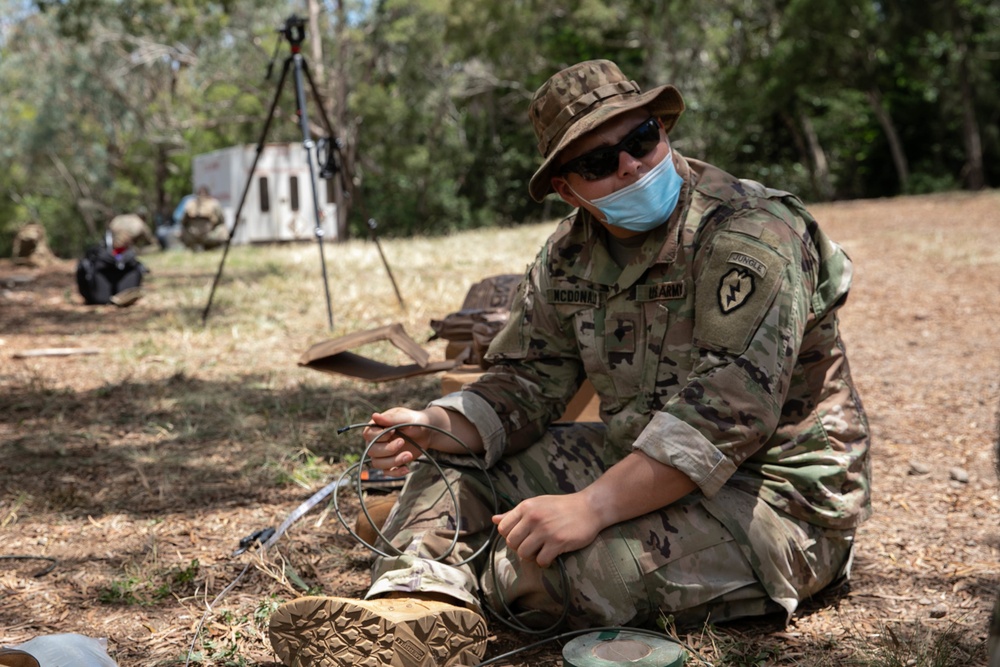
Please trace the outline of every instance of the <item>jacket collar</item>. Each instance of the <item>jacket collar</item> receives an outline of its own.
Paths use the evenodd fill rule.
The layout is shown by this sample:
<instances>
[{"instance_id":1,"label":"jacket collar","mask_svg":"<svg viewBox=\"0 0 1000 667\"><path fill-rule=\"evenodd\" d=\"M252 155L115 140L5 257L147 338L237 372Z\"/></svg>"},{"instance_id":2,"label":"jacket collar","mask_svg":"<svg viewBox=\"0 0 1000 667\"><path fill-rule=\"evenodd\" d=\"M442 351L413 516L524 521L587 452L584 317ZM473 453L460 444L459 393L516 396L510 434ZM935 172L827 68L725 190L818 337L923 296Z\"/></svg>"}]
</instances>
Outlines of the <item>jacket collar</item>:
<instances>
[{"instance_id":1,"label":"jacket collar","mask_svg":"<svg viewBox=\"0 0 1000 667\"><path fill-rule=\"evenodd\" d=\"M630 288L654 265L672 263L676 258L681 242L681 236L688 210L690 206L693 183L692 173L685 159L674 149L675 166L684 181L678 203L666 223L650 231L641 249L629 264L621 268L613 261L604 241L601 225L588 211L582 208L578 210L573 220L571 228L560 244L563 250L558 260L561 272L590 282L608 286L613 291L621 291Z\"/></svg>"}]
</instances>

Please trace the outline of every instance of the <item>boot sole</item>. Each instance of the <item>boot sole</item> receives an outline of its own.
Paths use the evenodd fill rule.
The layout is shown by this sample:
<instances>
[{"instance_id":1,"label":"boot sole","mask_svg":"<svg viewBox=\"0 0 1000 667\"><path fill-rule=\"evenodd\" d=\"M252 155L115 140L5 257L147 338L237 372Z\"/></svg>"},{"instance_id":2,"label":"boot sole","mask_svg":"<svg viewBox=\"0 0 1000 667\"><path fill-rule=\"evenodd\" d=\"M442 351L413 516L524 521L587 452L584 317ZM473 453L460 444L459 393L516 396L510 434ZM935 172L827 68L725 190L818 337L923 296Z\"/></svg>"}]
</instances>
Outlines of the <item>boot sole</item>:
<instances>
[{"instance_id":1,"label":"boot sole","mask_svg":"<svg viewBox=\"0 0 1000 667\"><path fill-rule=\"evenodd\" d=\"M144 292L139 288L129 288L110 297L110 303L122 308L130 306L139 300L143 296Z\"/></svg>"},{"instance_id":2,"label":"boot sole","mask_svg":"<svg viewBox=\"0 0 1000 667\"><path fill-rule=\"evenodd\" d=\"M446 611L427 611L415 605L400 604L396 607L386 606L382 613L368 608L364 601L318 597L304 597L283 605L271 617L269 631L272 646L284 664L290 667L441 667L477 664L485 653L487 634L485 622L479 614L457 606Z\"/></svg>"}]
</instances>

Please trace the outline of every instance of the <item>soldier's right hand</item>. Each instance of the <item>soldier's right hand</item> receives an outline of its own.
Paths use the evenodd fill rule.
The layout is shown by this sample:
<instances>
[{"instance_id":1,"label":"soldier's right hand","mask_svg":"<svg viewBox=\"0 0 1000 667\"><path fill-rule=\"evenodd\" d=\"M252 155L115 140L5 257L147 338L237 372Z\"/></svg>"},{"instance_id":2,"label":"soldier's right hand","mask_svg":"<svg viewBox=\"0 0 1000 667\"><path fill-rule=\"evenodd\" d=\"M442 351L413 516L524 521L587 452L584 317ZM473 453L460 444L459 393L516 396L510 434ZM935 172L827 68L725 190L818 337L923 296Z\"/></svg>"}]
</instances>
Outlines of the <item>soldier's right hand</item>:
<instances>
[{"instance_id":1,"label":"soldier's right hand","mask_svg":"<svg viewBox=\"0 0 1000 667\"><path fill-rule=\"evenodd\" d=\"M368 451L373 467L384 470L391 470L400 475L408 473L408 465L422 454L420 447L425 450L429 449L432 432L419 425L432 423L427 412L398 407L379 413L372 413L371 423L363 431L363 437L366 443L378 438ZM386 429L400 424L415 424L386 432Z\"/></svg>"}]
</instances>

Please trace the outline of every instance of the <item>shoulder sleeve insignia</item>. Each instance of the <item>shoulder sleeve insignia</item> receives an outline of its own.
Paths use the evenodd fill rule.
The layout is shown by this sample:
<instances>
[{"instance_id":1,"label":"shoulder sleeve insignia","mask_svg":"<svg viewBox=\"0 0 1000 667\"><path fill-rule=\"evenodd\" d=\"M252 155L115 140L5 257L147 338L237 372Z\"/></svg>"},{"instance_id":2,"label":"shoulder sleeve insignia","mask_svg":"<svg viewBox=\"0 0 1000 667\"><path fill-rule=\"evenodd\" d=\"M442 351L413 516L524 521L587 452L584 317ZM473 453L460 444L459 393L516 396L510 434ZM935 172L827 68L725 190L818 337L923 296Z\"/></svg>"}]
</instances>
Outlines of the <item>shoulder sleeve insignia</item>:
<instances>
[{"instance_id":1,"label":"shoulder sleeve insignia","mask_svg":"<svg viewBox=\"0 0 1000 667\"><path fill-rule=\"evenodd\" d=\"M695 284L695 322L693 334L695 345L739 355L745 350L781 288L783 275L789 262L775 250L755 239L739 233L723 232L715 235L711 242L711 254L697 276Z\"/></svg>"},{"instance_id":2,"label":"shoulder sleeve insignia","mask_svg":"<svg viewBox=\"0 0 1000 667\"><path fill-rule=\"evenodd\" d=\"M758 275L759 277L764 278L767 271L767 267L766 263L744 252L732 251L728 258L728 263L736 264L748 269Z\"/></svg>"},{"instance_id":3,"label":"shoulder sleeve insignia","mask_svg":"<svg viewBox=\"0 0 1000 667\"><path fill-rule=\"evenodd\" d=\"M733 268L720 279L718 291L719 304L723 313L729 313L743 305L755 290L754 276L745 270Z\"/></svg>"}]
</instances>

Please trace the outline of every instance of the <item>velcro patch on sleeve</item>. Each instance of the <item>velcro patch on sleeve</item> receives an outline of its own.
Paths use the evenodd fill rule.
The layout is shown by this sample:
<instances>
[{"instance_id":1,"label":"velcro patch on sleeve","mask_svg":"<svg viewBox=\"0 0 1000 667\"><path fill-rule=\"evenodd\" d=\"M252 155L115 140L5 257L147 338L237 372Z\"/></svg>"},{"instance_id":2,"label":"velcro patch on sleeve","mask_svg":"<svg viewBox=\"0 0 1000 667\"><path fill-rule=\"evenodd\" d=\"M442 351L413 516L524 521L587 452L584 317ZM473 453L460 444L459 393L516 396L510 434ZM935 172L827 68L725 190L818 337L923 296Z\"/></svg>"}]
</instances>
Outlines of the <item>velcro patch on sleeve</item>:
<instances>
[{"instance_id":1,"label":"velcro patch on sleeve","mask_svg":"<svg viewBox=\"0 0 1000 667\"><path fill-rule=\"evenodd\" d=\"M527 314L533 304L533 292L530 271L523 279L513 300L510 314L506 323L493 339L490 344L486 356L493 359L524 359L527 354L527 348L530 335L530 328Z\"/></svg>"},{"instance_id":2,"label":"velcro patch on sleeve","mask_svg":"<svg viewBox=\"0 0 1000 667\"><path fill-rule=\"evenodd\" d=\"M712 255L697 280L694 341L697 345L734 354L743 353L758 328L780 287L783 274L788 261L771 248L741 234L721 233L713 240Z\"/></svg>"}]
</instances>

